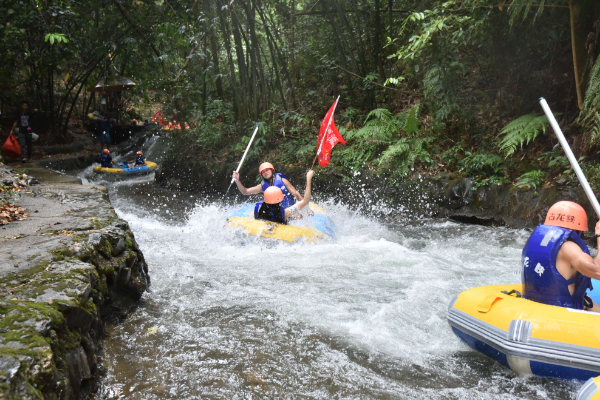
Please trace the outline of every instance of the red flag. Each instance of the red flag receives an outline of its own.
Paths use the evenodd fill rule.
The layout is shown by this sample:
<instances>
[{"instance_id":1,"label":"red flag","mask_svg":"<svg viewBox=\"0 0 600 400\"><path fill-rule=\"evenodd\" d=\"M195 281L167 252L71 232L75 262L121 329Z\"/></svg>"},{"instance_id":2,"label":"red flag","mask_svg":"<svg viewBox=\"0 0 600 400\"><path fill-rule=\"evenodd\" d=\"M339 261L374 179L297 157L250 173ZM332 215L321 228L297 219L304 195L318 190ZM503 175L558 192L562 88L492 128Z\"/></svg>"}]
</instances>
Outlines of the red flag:
<instances>
[{"instance_id":1,"label":"red flag","mask_svg":"<svg viewBox=\"0 0 600 400\"><path fill-rule=\"evenodd\" d=\"M165 126L166 124L166 122L163 117L160 110L159 111L155 113L152 117L152 119L154 119L158 120L158 124L161 126Z\"/></svg>"},{"instance_id":2,"label":"red flag","mask_svg":"<svg viewBox=\"0 0 600 400\"><path fill-rule=\"evenodd\" d=\"M339 97L331 107L323 120L318 138L317 145L319 166L327 167L331 158L331 152L334 146L339 142L345 145L345 141L335 125L333 116ZM325 136L323 141L324 134Z\"/></svg>"}]
</instances>

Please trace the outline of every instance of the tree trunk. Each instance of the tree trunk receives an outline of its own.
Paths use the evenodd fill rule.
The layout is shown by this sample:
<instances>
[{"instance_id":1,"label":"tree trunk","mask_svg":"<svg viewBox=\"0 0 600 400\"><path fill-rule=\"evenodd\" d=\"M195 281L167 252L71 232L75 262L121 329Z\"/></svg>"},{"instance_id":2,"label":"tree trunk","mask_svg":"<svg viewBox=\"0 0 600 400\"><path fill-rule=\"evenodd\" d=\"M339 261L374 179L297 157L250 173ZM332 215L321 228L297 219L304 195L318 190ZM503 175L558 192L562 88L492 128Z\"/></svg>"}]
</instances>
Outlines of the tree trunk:
<instances>
[{"instance_id":1,"label":"tree trunk","mask_svg":"<svg viewBox=\"0 0 600 400\"><path fill-rule=\"evenodd\" d=\"M210 37L212 58L214 73L216 77L216 82L217 94L219 99L223 100L223 94L222 79L220 71L219 61L218 54L218 49L216 41L216 37L214 29L214 20L211 13L211 17L209 27L209 33ZM207 0L206 0L207 10L210 11L210 6Z\"/></svg>"},{"instance_id":2,"label":"tree trunk","mask_svg":"<svg viewBox=\"0 0 600 400\"><path fill-rule=\"evenodd\" d=\"M256 53L256 38L254 26L254 18L252 9L247 2L251 0L241 1L241 2L245 10L246 15L248 32L247 36L250 41L246 40L248 52L250 59L250 67L249 82L251 89L251 116L257 121L259 112L259 94L258 85L259 81L258 74L258 59L261 55Z\"/></svg>"},{"instance_id":3,"label":"tree trunk","mask_svg":"<svg viewBox=\"0 0 600 400\"><path fill-rule=\"evenodd\" d=\"M234 103L234 107L236 108L238 117L243 117L243 113L238 86L235 74L235 67L233 61L231 44L230 39L230 32L226 23L225 17L222 11L220 2L219 0L215 0L215 7L220 23L228 58L230 80L232 88L232 96Z\"/></svg>"},{"instance_id":4,"label":"tree trunk","mask_svg":"<svg viewBox=\"0 0 600 400\"><path fill-rule=\"evenodd\" d=\"M49 66L48 77L48 88L49 110L50 123L53 124L55 120L54 97L54 82L53 78L54 74L54 64L52 56L52 49L51 51L51 62Z\"/></svg>"},{"instance_id":5,"label":"tree trunk","mask_svg":"<svg viewBox=\"0 0 600 400\"><path fill-rule=\"evenodd\" d=\"M383 63L381 45L381 17L379 8L380 6L379 0L375 0L375 6L376 8L374 22L375 26L374 28L375 32L374 39L374 60L375 64L379 70L380 77L382 82L385 82L386 78Z\"/></svg>"},{"instance_id":6,"label":"tree trunk","mask_svg":"<svg viewBox=\"0 0 600 400\"><path fill-rule=\"evenodd\" d=\"M83 116L82 120L83 119L84 121L86 117L89 112L90 107L95 96L95 92L91 92L90 95L87 105L84 109Z\"/></svg>"},{"instance_id":7,"label":"tree trunk","mask_svg":"<svg viewBox=\"0 0 600 400\"><path fill-rule=\"evenodd\" d=\"M246 0L251 2L251 6L248 7L250 31L251 35L253 50L255 55L256 63L256 69L257 75L256 79L259 81L260 87L261 98L262 106L262 111L268 107L267 98L268 97L267 88L264 72L264 69L260 52L261 49L258 38L256 34L255 25L256 17L255 13L255 9L253 5L253 0Z\"/></svg>"},{"instance_id":8,"label":"tree trunk","mask_svg":"<svg viewBox=\"0 0 600 400\"><path fill-rule=\"evenodd\" d=\"M231 7L229 8L231 20L232 30L233 33L239 72L241 84L241 93L243 113L242 114L244 118L248 118L250 115L249 101L248 91L252 89L249 86L247 70L247 65L245 61L245 55L240 31L239 30L239 22L236 15L235 8L232 12Z\"/></svg>"},{"instance_id":9,"label":"tree trunk","mask_svg":"<svg viewBox=\"0 0 600 400\"><path fill-rule=\"evenodd\" d=\"M295 17L296 5L295 0L291 0L291 8L290 31L290 52L291 74L291 95L293 107L297 108L295 87L296 85L295 44Z\"/></svg>"},{"instance_id":10,"label":"tree trunk","mask_svg":"<svg viewBox=\"0 0 600 400\"><path fill-rule=\"evenodd\" d=\"M283 91L280 77L275 55L277 51L276 48L276 43L274 43L274 39L270 31L267 21L264 17L259 0L255 4L255 8L258 12L261 18L267 37L267 41L269 48L272 60L273 67L275 72L278 89L280 93L282 103L285 111L288 111L288 107Z\"/></svg>"},{"instance_id":11,"label":"tree trunk","mask_svg":"<svg viewBox=\"0 0 600 400\"><path fill-rule=\"evenodd\" d=\"M83 79L81 79L81 84L79 89L74 97L73 101L72 102L67 116L65 119L63 129L63 134L66 134L68 126L71 116L73 110L79 96L83 88L86 81L91 74L93 72L94 68L90 68L88 72L84 75Z\"/></svg>"},{"instance_id":12,"label":"tree trunk","mask_svg":"<svg viewBox=\"0 0 600 400\"><path fill-rule=\"evenodd\" d=\"M570 19L571 37L572 52L573 56L574 74L579 109L581 109L583 105L584 94L583 75L585 68L585 60L586 56L585 47L585 31L581 26L581 3L576 0L569 0Z\"/></svg>"},{"instance_id":13,"label":"tree trunk","mask_svg":"<svg viewBox=\"0 0 600 400\"><path fill-rule=\"evenodd\" d=\"M338 14L344 26L344 30L350 35L350 42L354 52L358 55L358 59L360 67L360 73L363 77L367 74L368 70L365 58L363 48L362 41L359 36L358 41L354 35L354 31L347 18L345 13L344 13L341 5L338 0L333 0L334 3L338 11Z\"/></svg>"},{"instance_id":14,"label":"tree trunk","mask_svg":"<svg viewBox=\"0 0 600 400\"><path fill-rule=\"evenodd\" d=\"M394 34L392 30L393 24L393 0L388 0L388 26L390 37L393 37L393 33Z\"/></svg>"}]
</instances>

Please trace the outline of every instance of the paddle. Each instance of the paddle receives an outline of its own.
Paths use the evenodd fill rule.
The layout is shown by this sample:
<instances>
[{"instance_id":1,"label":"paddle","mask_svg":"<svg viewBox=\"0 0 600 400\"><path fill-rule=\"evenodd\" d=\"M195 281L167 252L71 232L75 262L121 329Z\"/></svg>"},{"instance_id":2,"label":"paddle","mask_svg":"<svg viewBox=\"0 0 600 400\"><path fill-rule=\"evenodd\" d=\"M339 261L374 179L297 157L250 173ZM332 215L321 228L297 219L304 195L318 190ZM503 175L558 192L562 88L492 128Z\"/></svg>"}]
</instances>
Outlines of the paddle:
<instances>
[{"instance_id":1,"label":"paddle","mask_svg":"<svg viewBox=\"0 0 600 400\"><path fill-rule=\"evenodd\" d=\"M239 171L244 161L252 143L256 134L258 130L259 126L257 126L250 140L241 160L236 170L239 174ZM231 186L235 181L236 180L232 178L231 182L224 196L225 197L228 193L231 187Z\"/></svg>"},{"instance_id":2,"label":"paddle","mask_svg":"<svg viewBox=\"0 0 600 400\"><path fill-rule=\"evenodd\" d=\"M542 97L539 101L562 147L585 192L597 215L600 219L600 205L576 159L559 126L545 99Z\"/></svg>"}]
</instances>

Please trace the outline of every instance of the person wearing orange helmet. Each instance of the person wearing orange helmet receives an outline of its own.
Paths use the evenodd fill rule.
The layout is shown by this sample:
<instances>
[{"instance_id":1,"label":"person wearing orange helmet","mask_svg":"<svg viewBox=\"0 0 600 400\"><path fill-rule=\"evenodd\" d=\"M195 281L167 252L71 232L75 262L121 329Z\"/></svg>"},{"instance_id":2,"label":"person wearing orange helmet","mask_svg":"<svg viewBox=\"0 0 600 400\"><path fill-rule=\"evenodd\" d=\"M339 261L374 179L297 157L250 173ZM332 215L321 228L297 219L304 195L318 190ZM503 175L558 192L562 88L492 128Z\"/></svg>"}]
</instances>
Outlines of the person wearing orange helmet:
<instances>
[{"instance_id":1,"label":"person wearing orange helmet","mask_svg":"<svg viewBox=\"0 0 600 400\"><path fill-rule=\"evenodd\" d=\"M105 148L102 153L100 160L101 166L105 168L110 168L114 166L118 168L122 168L119 164L112 160L109 149Z\"/></svg>"},{"instance_id":2,"label":"person wearing orange helmet","mask_svg":"<svg viewBox=\"0 0 600 400\"><path fill-rule=\"evenodd\" d=\"M311 193L311 182L315 172L312 170L307 171L307 184L304 198L299 202L288 207L283 207L284 195L281 189L276 186L271 186L266 189L264 193L264 201L256 203L254 211L255 218L283 224L286 224L288 219L298 213L303 208L309 204Z\"/></svg>"},{"instance_id":3,"label":"person wearing orange helmet","mask_svg":"<svg viewBox=\"0 0 600 400\"><path fill-rule=\"evenodd\" d=\"M282 201L282 205L285 209L291 206L298 200L301 201L303 197L294 187L284 175L280 173L276 173L274 167L271 163L265 162L259 166L259 174L263 179L260 184L250 188L245 188L239 180L239 173L234 170L232 177L235 181L238 188L243 195L249 195L263 193L270 187L278 187L282 192L284 197Z\"/></svg>"},{"instance_id":4,"label":"person wearing orange helmet","mask_svg":"<svg viewBox=\"0 0 600 400\"><path fill-rule=\"evenodd\" d=\"M591 278L600 279L600 251L595 258L591 257L588 247L577 232L588 231L588 220L584 209L578 204L568 201L560 201L552 206L548 211L544 224L538 225L527 241L522 253L522 269L523 297L540 303L571 308L575 309L600 311L600 307L593 302L585 293L591 286ZM600 237L600 221L595 226L596 240Z\"/></svg>"},{"instance_id":5,"label":"person wearing orange helmet","mask_svg":"<svg viewBox=\"0 0 600 400\"><path fill-rule=\"evenodd\" d=\"M134 160L128 161L128 165L129 167L138 166L147 166L146 161L142 151L138 151L137 154L136 159Z\"/></svg>"}]
</instances>

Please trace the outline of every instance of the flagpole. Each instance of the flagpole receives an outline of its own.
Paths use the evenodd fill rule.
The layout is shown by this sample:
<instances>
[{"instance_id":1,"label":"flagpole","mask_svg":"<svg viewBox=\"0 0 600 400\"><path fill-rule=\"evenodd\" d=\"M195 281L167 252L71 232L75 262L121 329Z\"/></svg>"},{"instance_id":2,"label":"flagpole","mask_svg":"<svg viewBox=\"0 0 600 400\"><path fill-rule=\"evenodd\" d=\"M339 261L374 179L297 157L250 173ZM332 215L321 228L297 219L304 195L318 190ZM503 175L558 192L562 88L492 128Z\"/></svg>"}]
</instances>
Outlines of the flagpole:
<instances>
[{"instance_id":1,"label":"flagpole","mask_svg":"<svg viewBox=\"0 0 600 400\"><path fill-rule=\"evenodd\" d=\"M314 166L319 154L320 154L322 146L327 135L329 127L333 118L340 96L338 96L334 105L334 107L329 120L325 131L324 132L323 137L320 144L316 155L313 161L312 165L310 169L313 169Z\"/></svg>"}]
</instances>

